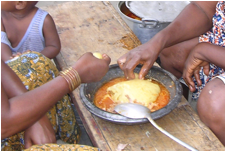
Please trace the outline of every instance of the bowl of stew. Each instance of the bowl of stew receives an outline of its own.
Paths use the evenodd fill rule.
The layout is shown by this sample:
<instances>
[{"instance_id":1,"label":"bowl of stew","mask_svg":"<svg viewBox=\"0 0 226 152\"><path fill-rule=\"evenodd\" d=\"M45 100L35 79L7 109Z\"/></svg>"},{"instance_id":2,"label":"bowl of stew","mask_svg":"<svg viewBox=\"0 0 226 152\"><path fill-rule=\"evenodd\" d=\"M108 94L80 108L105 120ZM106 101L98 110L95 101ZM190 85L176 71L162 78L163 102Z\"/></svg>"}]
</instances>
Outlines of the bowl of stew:
<instances>
[{"instance_id":1,"label":"bowl of stew","mask_svg":"<svg viewBox=\"0 0 226 152\"><path fill-rule=\"evenodd\" d=\"M149 121L145 118L139 119L134 119L128 118L108 110L106 109L106 105L102 107L101 107L100 103L98 106L98 100L100 100L102 95L100 94L98 95L99 90L103 89L110 86L114 84L118 81L126 81L124 77L124 73L117 64L112 64L114 65L110 65L109 71L107 73L99 82L97 82L82 84L79 91L82 102L89 112L98 117L107 121L113 122L113 123L130 125L137 124L147 123ZM161 104L161 106L156 106L153 111L152 109L151 116L154 119L158 119L166 115L172 111L178 104L181 100L182 95L183 91L182 92L182 87L179 81L174 75L167 71L161 68L156 66L152 66L152 67L148 72L148 73L145 77L145 79L149 79L153 80L153 82L159 85L163 93L167 91L169 95L169 101L166 103ZM134 73L139 73L140 69L141 69L141 65L139 65L134 69Z\"/></svg>"}]
</instances>

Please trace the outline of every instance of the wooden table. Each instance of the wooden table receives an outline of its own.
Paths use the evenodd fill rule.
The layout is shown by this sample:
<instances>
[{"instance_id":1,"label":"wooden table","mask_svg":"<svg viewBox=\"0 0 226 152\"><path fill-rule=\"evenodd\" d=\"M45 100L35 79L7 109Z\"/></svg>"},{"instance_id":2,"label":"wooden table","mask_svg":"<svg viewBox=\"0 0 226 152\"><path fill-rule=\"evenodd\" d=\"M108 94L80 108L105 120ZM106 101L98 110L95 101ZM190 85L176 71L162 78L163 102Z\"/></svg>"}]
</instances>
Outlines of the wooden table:
<instances>
[{"instance_id":1,"label":"wooden table","mask_svg":"<svg viewBox=\"0 0 226 152\"><path fill-rule=\"evenodd\" d=\"M62 69L73 64L80 56L86 52L97 52L106 53L110 56L112 60L111 64L115 64L118 58L133 48L141 44L137 37L133 33L131 30L121 18L119 14L109 2L102 2L98 1L90 2L85 2L73 1L51 6L42 7L42 9L47 10L55 20L56 26L60 36L62 47L61 53L56 58L58 66ZM71 94L73 101L91 140L92 140L93 145L104 151L112 150L111 151L116 150L119 144L128 144L124 150L129 151L139 151L143 150L148 151L183 151L188 150L163 134L153 127L150 123L130 126L115 124L101 119L93 115L84 107L79 94L79 87ZM184 97L183 96L181 103L171 112L167 115L157 120L156 123L171 134L197 149L203 151L225 151L224 147L216 137L200 120L196 112L193 110Z\"/></svg>"}]
</instances>

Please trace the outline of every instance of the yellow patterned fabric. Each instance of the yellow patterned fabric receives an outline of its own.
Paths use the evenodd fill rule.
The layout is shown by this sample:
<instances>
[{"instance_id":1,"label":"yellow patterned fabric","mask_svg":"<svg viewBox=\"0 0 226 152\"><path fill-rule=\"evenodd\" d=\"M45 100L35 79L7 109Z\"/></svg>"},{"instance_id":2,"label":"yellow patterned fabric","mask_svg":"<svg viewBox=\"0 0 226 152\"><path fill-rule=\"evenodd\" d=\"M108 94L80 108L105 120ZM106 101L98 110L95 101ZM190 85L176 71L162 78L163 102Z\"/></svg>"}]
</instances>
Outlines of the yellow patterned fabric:
<instances>
[{"instance_id":1,"label":"yellow patterned fabric","mask_svg":"<svg viewBox=\"0 0 226 152\"><path fill-rule=\"evenodd\" d=\"M23 151L98 151L99 149L94 147L81 145L71 144L46 144L42 145L34 145L31 147Z\"/></svg>"},{"instance_id":2,"label":"yellow patterned fabric","mask_svg":"<svg viewBox=\"0 0 226 152\"><path fill-rule=\"evenodd\" d=\"M32 90L53 79L57 76L59 72L53 62L49 59L43 55L37 52L28 52L10 60L6 61L6 63L19 77L25 86L27 90ZM74 113L68 95L65 95L62 99L47 112L47 115L55 131L56 135L60 137L60 139L67 143L74 144L78 143L80 136L80 129L76 121ZM7 138L1 140L1 150L16 150L16 151L24 149L24 132L22 132Z\"/></svg>"}]
</instances>

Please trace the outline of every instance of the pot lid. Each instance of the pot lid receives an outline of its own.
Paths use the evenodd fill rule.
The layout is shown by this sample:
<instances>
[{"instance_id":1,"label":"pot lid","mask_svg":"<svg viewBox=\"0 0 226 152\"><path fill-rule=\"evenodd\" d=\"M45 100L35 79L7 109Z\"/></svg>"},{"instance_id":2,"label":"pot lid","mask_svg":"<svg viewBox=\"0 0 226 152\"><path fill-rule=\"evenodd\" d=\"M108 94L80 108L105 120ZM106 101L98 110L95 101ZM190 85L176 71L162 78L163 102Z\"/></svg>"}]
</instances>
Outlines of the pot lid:
<instances>
[{"instance_id":1,"label":"pot lid","mask_svg":"<svg viewBox=\"0 0 226 152\"><path fill-rule=\"evenodd\" d=\"M139 17L143 19L143 18L147 18L160 21L163 22L172 22L179 14L185 7L187 5L191 2L187 1L126 1L125 3L127 8L133 13Z\"/></svg>"}]
</instances>

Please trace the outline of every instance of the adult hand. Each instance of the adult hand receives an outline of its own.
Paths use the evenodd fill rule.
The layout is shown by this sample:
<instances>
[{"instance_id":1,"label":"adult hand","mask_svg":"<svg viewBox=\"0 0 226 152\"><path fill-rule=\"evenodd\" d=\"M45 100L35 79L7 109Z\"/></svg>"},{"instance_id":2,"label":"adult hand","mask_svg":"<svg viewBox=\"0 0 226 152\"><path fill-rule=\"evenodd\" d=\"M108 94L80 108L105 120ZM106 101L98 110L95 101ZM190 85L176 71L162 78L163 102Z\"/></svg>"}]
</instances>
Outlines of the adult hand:
<instances>
[{"instance_id":1,"label":"adult hand","mask_svg":"<svg viewBox=\"0 0 226 152\"><path fill-rule=\"evenodd\" d=\"M196 90L194 81L192 79L193 74L196 80L198 86L202 85L202 84L199 73L202 66L203 68L204 74L208 75L209 73L209 62L205 61L200 59L200 54L198 52L200 48L196 46L191 52L188 57L185 63L184 69L183 72L183 78L186 83L188 86L191 92L194 92Z\"/></svg>"},{"instance_id":2,"label":"adult hand","mask_svg":"<svg viewBox=\"0 0 226 152\"><path fill-rule=\"evenodd\" d=\"M102 59L99 59L93 56L94 55L90 52L87 52L78 59L78 60L72 67L77 70L78 73L81 79L82 84L83 83L96 82L101 80L103 76L107 73L109 69L109 65L111 61L110 57L106 54L102 54Z\"/></svg>"},{"instance_id":3,"label":"adult hand","mask_svg":"<svg viewBox=\"0 0 226 152\"><path fill-rule=\"evenodd\" d=\"M38 121L30 127L29 128L25 130L24 141L25 139L25 148L28 148L32 146L32 145L36 145L50 143L56 143L56 140L55 133L51 124L47 116L46 115L43 117Z\"/></svg>"},{"instance_id":4,"label":"adult hand","mask_svg":"<svg viewBox=\"0 0 226 152\"><path fill-rule=\"evenodd\" d=\"M160 49L155 46L157 45L151 45L150 41L137 47L120 57L117 61L119 66L124 72L125 77L128 79L134 79L135 77L134 72L133 72L135 68L138 64L142 64L143 65L139 73L139 78L142 79L143 79L156 60L158 56L159 53L158 53Z\"/></svg>"}]
</instances>

